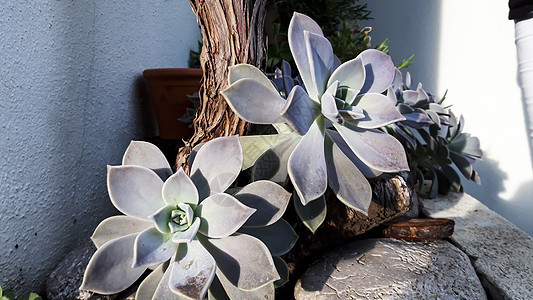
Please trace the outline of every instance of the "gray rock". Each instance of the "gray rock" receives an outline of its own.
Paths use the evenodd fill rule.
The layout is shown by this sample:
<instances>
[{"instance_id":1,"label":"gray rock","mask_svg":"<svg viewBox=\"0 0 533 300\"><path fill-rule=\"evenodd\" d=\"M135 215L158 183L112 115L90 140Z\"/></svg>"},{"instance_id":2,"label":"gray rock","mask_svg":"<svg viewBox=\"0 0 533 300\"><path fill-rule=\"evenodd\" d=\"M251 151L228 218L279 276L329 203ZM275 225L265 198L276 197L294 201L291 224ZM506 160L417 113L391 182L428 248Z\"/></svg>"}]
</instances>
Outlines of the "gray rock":
<instances>
[{"instance_id":1,"label":"gray rock","mask_svg":"<svg viewBox=\"0 0 533 300\"><path fill-rule=\"evenodd\" d=\"M533 299L533 238L499 215L488 208L470 195L462 193L451 193L446 196L441 196L434 199L423 199L423 213L431 217L438 218L449 218L455 220L455 230L452 238L455 244L471 258L474 266L483 284L493 299Z\"/></svg>"},{"instance_id":2,"label":"gray rock","mask_svg":"<svg viewBox=\"0 0 533 300\"><path fill-rule=\"evenodd\" d=\"M296 299L302 300L307 299L487 299L482 286L467 256L458 249L446 241L428 242L410 242L388 239L369 239L349 243L329 253L322 259L310 267L296 285L294 293Z\"/></svg>"}]
</instances>

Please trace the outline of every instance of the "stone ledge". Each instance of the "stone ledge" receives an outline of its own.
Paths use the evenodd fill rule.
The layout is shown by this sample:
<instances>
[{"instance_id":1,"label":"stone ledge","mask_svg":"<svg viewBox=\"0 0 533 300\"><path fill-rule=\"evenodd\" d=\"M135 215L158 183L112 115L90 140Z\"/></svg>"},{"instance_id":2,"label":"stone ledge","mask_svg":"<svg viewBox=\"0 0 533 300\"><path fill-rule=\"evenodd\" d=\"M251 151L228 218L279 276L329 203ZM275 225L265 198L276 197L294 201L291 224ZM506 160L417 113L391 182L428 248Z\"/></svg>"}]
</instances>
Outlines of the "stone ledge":
<instances>
[{"instance_id":1,"label":"stone ledge","mask_svg":"<svg viewBox=\"0 0 533 300\"><path fill-rule=\"evenodd\" d=\"M493 299L533 299L533 238L468 194L456 193L451 193L446 196L440 196L435 199L422 199L423 213L431 218L449 218L455 220L455 231L452 237L453 242L470 257L478 275L487 291Z\"/></svg>"}]
</instances>

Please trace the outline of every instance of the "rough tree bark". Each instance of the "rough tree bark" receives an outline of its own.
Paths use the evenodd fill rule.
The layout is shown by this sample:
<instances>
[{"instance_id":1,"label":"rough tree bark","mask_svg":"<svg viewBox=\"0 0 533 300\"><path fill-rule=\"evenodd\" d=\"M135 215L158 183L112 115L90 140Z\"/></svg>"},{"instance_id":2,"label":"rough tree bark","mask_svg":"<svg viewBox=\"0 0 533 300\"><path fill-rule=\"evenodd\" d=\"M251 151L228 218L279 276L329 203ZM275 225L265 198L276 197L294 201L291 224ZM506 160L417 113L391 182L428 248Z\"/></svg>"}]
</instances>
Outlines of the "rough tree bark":
<instances>
[{"instance_id":1,"label":"rough tree bark","mask_svg":"<svg viewBox=\"0 0 533 300\"><path fill-rule=\"evenodd\" d=\"M260 65L264 50L263 35L266 0L189 0L196 15L203 37L203 45L200 60L203 71L202 85L199 93L201 104L193 123L195 131L194 135L179 150L176 160L176 168L183 167L187 172L188 168L187 160L190 152L194 146L220 136L244 135L249 131L250 125L236 116L226 103L220 92L227 87L227 75L229 66L240 63L247 63L256 66Z\"/></svg>"}]
</instances>

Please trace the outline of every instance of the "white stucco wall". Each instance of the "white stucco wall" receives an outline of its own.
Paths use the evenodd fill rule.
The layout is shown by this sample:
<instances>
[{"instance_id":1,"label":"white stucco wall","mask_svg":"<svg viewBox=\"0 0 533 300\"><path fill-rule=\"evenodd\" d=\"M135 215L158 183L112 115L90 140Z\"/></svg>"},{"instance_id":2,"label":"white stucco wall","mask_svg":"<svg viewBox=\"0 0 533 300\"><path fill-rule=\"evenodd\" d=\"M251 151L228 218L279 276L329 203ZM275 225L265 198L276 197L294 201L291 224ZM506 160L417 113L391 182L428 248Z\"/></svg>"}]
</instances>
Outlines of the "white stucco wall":
<instances>
[{"instance_id":1,"label":"white stucco wall","mask_svg":"<svg viewBox=\"0 0 533 300\"><path fill-rule=\"evenodd\" d=\"M457 114L463 114L466 122L465 131L479 137L485 156L483 161L476 163L475 168L480 174L483 184L479 186L470 182L463 182L466 191L533 236L533 197L533 174L531 158L532 151L529 147L520 89L517 80L517 69L516 48L514 42L514 22L507 19L508 10L507 1L460 0L432 1L411 0L397 1L373 0L367 2L375 20L363 23L373 27L372 36L375 45L389 36L391 55L397 64L414 53L416 63L408 68L416 85L420 80L426 89L440 96L448 89L446 104L453 104L453 111Z\"/></svg>"},{"instance_id":2,"label":"white stucco wall","mask_svg":"<svg viewBox=\"0 0 533 300\"><path fill-rule=\"evenodd\" d=\"M130 140L155 135L153 115L141 78L143 69L161 67L186 67L190 48L196 49L200 33L188 1L179 0L127 1L44 1L5 1L0 7L0 64L3 72L0 87L0 285L4 288L13 288L19 293L43 290L47 275L68 251L90 236L96 225L105 217L116 213L108 199L105 180L107 164L120 164L122 155Z\"/></svg>"}]
</instances>

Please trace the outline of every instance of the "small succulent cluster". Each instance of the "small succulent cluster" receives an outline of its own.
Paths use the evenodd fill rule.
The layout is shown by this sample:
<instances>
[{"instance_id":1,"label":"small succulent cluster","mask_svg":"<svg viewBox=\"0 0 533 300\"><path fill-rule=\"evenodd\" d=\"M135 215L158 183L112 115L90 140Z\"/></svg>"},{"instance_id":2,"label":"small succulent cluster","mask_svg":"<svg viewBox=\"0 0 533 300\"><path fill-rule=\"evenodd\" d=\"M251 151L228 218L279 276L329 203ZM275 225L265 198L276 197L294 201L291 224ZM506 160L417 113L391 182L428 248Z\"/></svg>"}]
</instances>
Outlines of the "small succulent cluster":
<instances>
[{"instance_id":1,"label":"small succulent cluster","mask_svg":"<svg viewBox=\"0 0 533 300\"><path fill-rule=\"evenodd\" d=\"M0 300L16 300L15 294L10 290L3 290L1 286L0 289ZM18 298L20 299L25 300L42 300L42 299L38 294L34 293L29 293L29 294L22 298Z\"/></svg>"},{"instance_id":2,"label":"small succulent cluster","mask_svg":"<svg viewBox=\"0 0 533 300\"><path fill-rule=\"evenodd\" d=\"M404 85L401 72L396 69L396 75L392 85L387 91L387 95L407 120L388 126L388 130L403 144L406 151L411 169L416 175L419 191L423 196L433 198L439 193L446 194L450 191L463 191L459 172L467 179L480 184L480 179L472 164L483 156L478 138L462 132L464 125L464 120L462 116L458 119L449 108L443 107L444 96L440 101L436 101L435 96L425 91L419 83L415 91L410 89L411 79L408 72Z\"/></svg>"},{"instance_id":3,"label":"small succulent cluster","mask_svg":"<svg viewBox=\"0 0 533 300\"><path fill-rule=\"evenodd\" d=\"M174 175L166 159L156 146L145 142L132 142L126 151L122 166L108 166L108 189L111 200L115 207L125 215L111 217L101 222L91 238L98 249L91 259L87 267L81 289L104 294L114 294L128 288L149 269L153 270L142 282L137 290L136 299L180 299L185 298L202 299L209 293L210 297L249 299L256 297L272 298L274 294L274 284L281 284L279 273L285 274L287 267L279 256L289 251L297 237L290 225L281 218L287 206L290 196L282 187L270 181L256 181L239 190L233 195L225 193L241 171L242 150L237 136L217 138L195 149L191 157L191 177L187 176L181 167Z\"/></svg>"},{"instance_id":4,"label":"small succulent cluster","mask_svg":"<svg viewBox=\"0 0 533 300\"><path fill-rule=\"evenodd\" d=\"M277 78L282 80L284 89L281 94L268 78L257 68L244 64L229 67L229 87L222 92L229 105L237 115L246 121L257 124L273 124L279 132L275 135L240 137L246 153L244 167L252 167L253 180L266 179L283 183L288 175L295 189L295 207L303 222L314 232L322 220L307 220L303 215L325 216L324 193L329 185L339 200L351 208L367 213L373 193L366 177L375 177L384 172L396 172L408 170L407 160L403 147L396 139L379 128L405 119L386 96L382 94L391 84L395 75L395 68L389 56L375 49L366 50L353 59L342 64L333 53L332 46L324 36L319 25L306 15L295 13L289 27L289 45L301 78L301 85L295 85L286 70Z\"/></svg>"}]
</instances>

